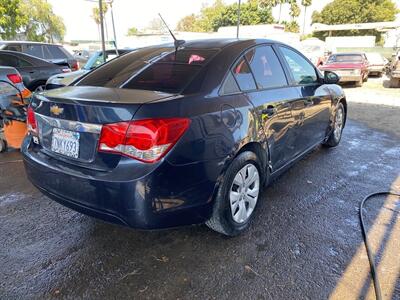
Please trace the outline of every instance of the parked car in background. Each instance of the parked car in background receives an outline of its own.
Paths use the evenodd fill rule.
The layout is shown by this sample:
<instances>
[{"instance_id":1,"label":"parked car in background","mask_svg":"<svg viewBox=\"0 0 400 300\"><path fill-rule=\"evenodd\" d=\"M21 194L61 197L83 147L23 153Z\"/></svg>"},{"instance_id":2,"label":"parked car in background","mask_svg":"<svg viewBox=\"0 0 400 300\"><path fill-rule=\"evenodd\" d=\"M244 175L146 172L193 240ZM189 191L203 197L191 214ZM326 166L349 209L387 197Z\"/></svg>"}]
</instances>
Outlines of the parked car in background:
<instances>
[{"instance_id":1,"label":"parked car in background","mask_svg":"<svg viewBox=\"0 0 400 300\"><path fill-rule=\"evenodd\" d=\"M0 50L6 50L20 52L34 56L45 60L52 63L64 66L68 66L72 71L79 70L79 63L63 46L59 45L43 43L34 42L16 41L0 41Z\"/></svg>"},{"instance_id":2,"label":"parked car in background","mask_svg":"<svg viewBox=\"0 0 400 300\"><path fill-rule=\"evenodd\" d=\"M75 80L80 77L104 63L103 55L102 51L96 51L90 58L87 62L82 69L69 73L64 73L55 75L49 78L46 84L46 90L58 88L69 85ZM117 57L117 51L115 50L106 50L106 62L116 57ZM132 51L132 49L119 49L118 54L121 55Z\"/></svg>"},{"instance_id":3,"label":"parked car in background","mask_svg":"<svg viewBox=\"0 0 400 300\"><path fill-rule=\"evenodd\" d=\"M369 66L368 64L369 75L374 75L380 77L385 73L386 67L388 63L388 60L379 53L375 53L371 52L372 53L365 53Z\"/></svg>"},{"instance_id":4,"label":"parked car in background","mask_svg":"<svg viewBox=\"0 0 400 300\"><path fill-rule=\"evenodd\" d=\"M7 144L14 146L15 139L18 139L18 136L13 136L13 131L16 127L20 128L25 126L25 131L19 132L20 141L26 133L26 105L32 93L24 86L21 75L19 73L15 68L9 67L4 67L0 66L0 152L3 152L7 150ZM19 122L12 124L11 120ZM11 134L11 140L10 137L10 132Z\"/></svg>"},{"instance_id":5,"label":"parked car in background","mask_svg":"<svg viewBox=\"0 0 400 300\"><path fill-rule=\"evenodd\" d=\"M23 82L22 77L16 69L12 67L8 67L0 66L0 110L6 110L10 104L12 99L19 98L28 98L31 96L31 92L25 87Z\"/></svg>"},{"instance_id":6,"label":"parked car in background","mask_svg":"<svg viewBox=\"0 0 400 300\"><path fill-rule=\"evenodd\" d=\"M399 88L400 86L400 49L393 57L393 59L390 65L388 74L390 81L390 87L397 88Z\"/></svg>"},{"instance_id":7,"label":"parked car in background","mask_svg":"<svg viewBox=\"0 0 400 300\"><path fill-rule=\"evenodd\" d=\"M19 52L11 51L4 51L0 50L0 66L10 66L16 68L22 76L24 85L33 92L41 91L44 90L46 82L50 76L61 73L72 71L66 66L61 66L51 63L39 58Z\"/></svg>"},{"instance_id":8,"label":"parked car in background","mask_svg":"<svg viewBox=\"0 0 400 300\"><path fill-rule=\"evenodd\" d=\"M97 51L81 50L75 50L73 54L73 57L78 61L81 66L85 65L89 59L93 54L93 53Z\"/></svg>"},{"instance_id":9,"label":"parked car in background","mask_svg":"<svg viewBox=\"0 0 400 300\"><path fill-rule=\"evenodd\" d=\"M362 86L364 82L368 80L369 70L369 66L368 61L364 53L338 53L330 55L327 61L324 65L320 66L320 70L325 71L332 71L339 75L341 83L346 82L354 82L358 86Z\"/></svg>"},{"instance_id":10,"label":"parked car in background","mask_svg":"<svg viewBox=\"0 0 400 300\"><path fill-rule=\"evenodd\" d=\"M322 75L306 57L292 47L275 41L258 39L211 39L186 42L177 49L171 44L142 48L117 58L97 68L69 86L34 95L28 114L30 133L26 138L22 150L26 171L30 181L52 199L80 212L111 222L144 229L154 229L202 223L206 223L210 228L226 235L238 235L247 228L256 210L261 189L294 163L320 144L330 147L339 145L346 120L347 106L343 90L337 84L339 77L330 71Z\"/></svg>"},{"instance_id":11,"label":"parked car in background","mask_svg":"<svg viewBox=\"0 0 400 300\"><path fill-rule=\"evenodd\" d=\"M322 41L317 38L310 38L300 42L299 47L295 47L302 52L314 65L318 67L324 64L332 53L336 53L336 48L329 47L326 43Z\"/></svg>"}]
</instances>

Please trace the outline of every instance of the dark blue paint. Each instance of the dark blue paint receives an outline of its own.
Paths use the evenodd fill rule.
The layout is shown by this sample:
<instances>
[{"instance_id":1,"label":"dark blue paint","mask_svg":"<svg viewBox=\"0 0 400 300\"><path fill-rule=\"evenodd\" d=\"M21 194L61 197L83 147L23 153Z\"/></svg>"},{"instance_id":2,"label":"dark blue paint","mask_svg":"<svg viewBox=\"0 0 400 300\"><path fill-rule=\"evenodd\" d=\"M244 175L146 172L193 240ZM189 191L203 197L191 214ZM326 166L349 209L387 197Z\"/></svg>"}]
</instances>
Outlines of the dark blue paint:
<instances>
[{"instance_id":1,"label":"dark blue paint","mask_svg":"<svg viewBox=\"0 0 400 300\"><path fill-rule=\"evenodd\" d=\"M32 183L52 199L80 212L112 222L145 229L172 227L205 222L211 216L214 196L225 170L238 152L252 144L260 148L265 172L272 179L326 138L331 131L334 112L338 101L344 100L344 94L337 85L324 85L322 76L321 83L310 86L296 86L290 84L286 87L225 95L219 95L220 88L228 70L245 50L257 45L274 42L262 40L217 40L184 44L186 48L220 48L219 54L193 80L201 80L200 84L191 84L179 95L113 88L69 87L44 93L43 98L37 97L32 101L37 113L49 115L49 103L56 103L66 109L62 118L97 124L111 123L134 119L180 117L191 118L190 128L168 154L160 162L149 164L112 154L96 153L93 161L87 163L74 161L44 151L41 145L33 144L30 135L25 139L22 151L28 176ZM269 117L262 113L270 105L274 105L276 113ZM287 74L288 68L283 66Z\"/></svg>"}]
</instances>

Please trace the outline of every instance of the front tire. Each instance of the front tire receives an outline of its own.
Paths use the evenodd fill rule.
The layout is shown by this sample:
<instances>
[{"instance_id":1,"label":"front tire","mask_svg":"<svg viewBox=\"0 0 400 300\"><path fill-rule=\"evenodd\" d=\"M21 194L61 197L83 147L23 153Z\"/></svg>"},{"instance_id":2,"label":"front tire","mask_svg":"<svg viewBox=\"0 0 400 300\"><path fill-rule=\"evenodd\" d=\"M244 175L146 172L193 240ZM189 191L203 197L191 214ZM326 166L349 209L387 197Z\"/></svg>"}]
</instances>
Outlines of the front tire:
<instances>
[{"instance_id":1,"label":"front tire","mask_svg":"<svg viewBox=\"0 0 400 300\"><path fill-rule=\"evenodd\" d=\"M340 143L345 122L346 118L346 113L344 107L342 103L339 103L336 111L334 124L332 132L331 132L329 137L325 143L323 145L327 147L335 147Z\"/></svg>"},{"instance_id":2,"label":"front tire","mask_svg":"<svg viewBox=\"0 0 400 300\"><path fill-rule=\"evenodd\" d=\"M220 185L214 202L213 213L211 217L206 223L209 228L213 230L228 236L236 236L243 232L249 225L255 211L262 183L262 173L261 164L256 154L250 151L246 151L239 154L233 161L226 171Z\"/></svg>"}]
</instances>

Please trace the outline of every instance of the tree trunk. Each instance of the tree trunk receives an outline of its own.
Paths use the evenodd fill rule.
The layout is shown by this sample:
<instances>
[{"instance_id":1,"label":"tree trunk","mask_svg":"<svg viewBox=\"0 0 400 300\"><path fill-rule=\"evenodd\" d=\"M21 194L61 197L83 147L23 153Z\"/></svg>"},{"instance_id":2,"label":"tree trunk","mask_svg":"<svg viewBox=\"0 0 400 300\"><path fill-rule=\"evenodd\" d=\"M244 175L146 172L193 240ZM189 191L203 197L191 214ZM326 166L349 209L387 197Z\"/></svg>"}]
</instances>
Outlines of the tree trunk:
<instances>
[{"instance_id":1,"label":"tree trunk","mask_svg":"<svg viewBox=\"0 0 400 300\"><path fill-rule=\"evenodd\" d=\"M280 25L281 21L281 17L282 7L282 3L279 4L280 8L279 6L279 13L278 22Z\"/></svg>"},{"instance_id":2,"label":"tree trunk","mask_svg":"<svg viewBox=\"0 0 400 300\"><path fill-rule=\"evenodd\" d=\"M306 20L307 6L303 7L305 8L304 15L303 27L303 31L302 33L304 36L305 32L305 26Z\"/></svg>"}]
</instances>

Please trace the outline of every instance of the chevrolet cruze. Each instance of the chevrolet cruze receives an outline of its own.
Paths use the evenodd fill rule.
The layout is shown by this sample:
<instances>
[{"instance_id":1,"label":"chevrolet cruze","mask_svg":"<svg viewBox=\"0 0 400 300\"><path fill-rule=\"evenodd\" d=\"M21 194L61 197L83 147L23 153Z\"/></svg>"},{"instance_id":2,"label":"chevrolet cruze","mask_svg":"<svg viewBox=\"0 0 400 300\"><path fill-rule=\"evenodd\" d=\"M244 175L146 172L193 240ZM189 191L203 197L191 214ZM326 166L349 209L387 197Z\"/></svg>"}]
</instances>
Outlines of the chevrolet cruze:
<instances>
[{"instance_id":1,"label":"chevrolet cruze","mask_svg":"<svg viewBox=\"0 0 400 300\"><path fill-rule=\"evenodd\" d=\"M343 90L336 84L339 79L335 73L327 72L323 75L301 53L287 45L269 40L216 39L181 43L177 49L172 44L141 48L96 68L71 86L35 95L28 110L29 134L26 138L22 149L26 171L31 182L48 197L74 210L111 222L142 229L155 229L202 223L225 235L234 236L246 229L255 213L261 189L292 164L318 145L333 147L339 144L346 119L347 105Z\"/></svg>"}]
</instances>

